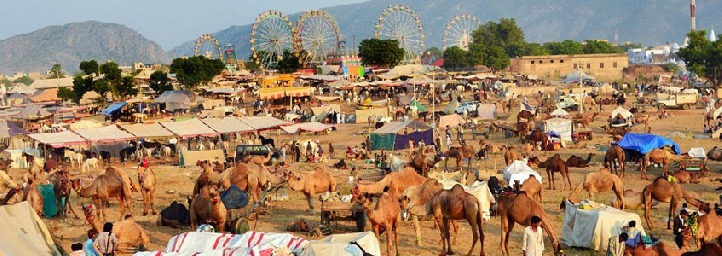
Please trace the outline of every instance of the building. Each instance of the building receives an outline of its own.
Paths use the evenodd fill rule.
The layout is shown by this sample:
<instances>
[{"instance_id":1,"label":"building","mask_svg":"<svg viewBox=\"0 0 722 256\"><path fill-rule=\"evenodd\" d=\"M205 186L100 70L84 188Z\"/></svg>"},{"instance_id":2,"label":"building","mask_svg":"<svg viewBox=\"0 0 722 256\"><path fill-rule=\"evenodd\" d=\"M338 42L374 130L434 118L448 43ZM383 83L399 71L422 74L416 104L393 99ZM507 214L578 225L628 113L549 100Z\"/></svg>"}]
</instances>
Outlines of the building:
<instances>
[{"instance_id":1,"label":"building","mask_svg":"<svg viewBox=\"0 0 722 256\"><path fill-rule=\"evenodd\" d=\"M559 80L565 75L577 69L582 69L584 73L594 76L599 81L610 81L621 80L623 76L622 70L629 65L629 59L626 53L616 53L614 54L590 54L568 55L530 56L521 57L511 60L511 71L525 75L534 75L541 79L554 80Z\"/></svg>"}]
</instances>

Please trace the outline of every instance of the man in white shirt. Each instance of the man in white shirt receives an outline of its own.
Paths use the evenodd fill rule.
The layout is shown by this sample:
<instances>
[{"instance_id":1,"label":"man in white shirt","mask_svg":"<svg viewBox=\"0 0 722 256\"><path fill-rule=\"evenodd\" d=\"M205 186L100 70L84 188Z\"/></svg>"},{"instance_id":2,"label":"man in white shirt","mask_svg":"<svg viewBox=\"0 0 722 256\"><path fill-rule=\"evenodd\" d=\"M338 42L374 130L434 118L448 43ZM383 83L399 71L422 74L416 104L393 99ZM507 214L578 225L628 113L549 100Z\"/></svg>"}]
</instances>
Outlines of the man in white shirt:
<instances>
[{"instance_id":1,"label":"man in white shirt","mask_svg":"<svg viewBox=\"0 0 722 256\"><path fill-rule=\"evenodd\" d=\"M531 226L527 226L524 230L524 234L522 244L523 256L542 256L544 249L543 234L542 229L540 225L542 221L540 217L536 216L532 216L531 221Z\"/></svg>"}]
</instances>

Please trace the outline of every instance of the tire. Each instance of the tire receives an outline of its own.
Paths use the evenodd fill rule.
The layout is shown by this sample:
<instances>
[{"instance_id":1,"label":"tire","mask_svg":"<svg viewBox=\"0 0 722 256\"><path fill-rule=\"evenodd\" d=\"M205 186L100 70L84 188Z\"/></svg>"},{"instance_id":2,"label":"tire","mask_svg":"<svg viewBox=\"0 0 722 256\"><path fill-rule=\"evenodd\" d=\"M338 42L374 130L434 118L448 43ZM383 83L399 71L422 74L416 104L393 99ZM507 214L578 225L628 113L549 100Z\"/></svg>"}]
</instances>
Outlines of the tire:
<instances>
[{"instance_id":1,"label":"tire","mask_svg":"<svg viewBox=\"0 0 722 256\"><path fill-rule=\"evenodd\" d=\"M682 107L682 109L687 110L689 110L690 109L690 105L688 104L683 104Z\"/></svg>"},{"instance_id":2,"label":"tire","mask_svg":"<svg viewBox=\"0 0 722 256\"><path fill-rule=\"evenodd\" d=\"M239 234L243 234L249 231L250 229L248 222L245 218L239 218L238 221L237 219L233 228L232 233Z\"/></svg>"},{"instance_id":3,"label":"tire","mask_svg":"<svg viewBox=\"0 0 722 256\"><path fill-rule=\"evenodd\" d=\"M660 110L666 109L666 105L664 104L658 104L658 109L662 109Z\"/></svg>"}]
</instances>

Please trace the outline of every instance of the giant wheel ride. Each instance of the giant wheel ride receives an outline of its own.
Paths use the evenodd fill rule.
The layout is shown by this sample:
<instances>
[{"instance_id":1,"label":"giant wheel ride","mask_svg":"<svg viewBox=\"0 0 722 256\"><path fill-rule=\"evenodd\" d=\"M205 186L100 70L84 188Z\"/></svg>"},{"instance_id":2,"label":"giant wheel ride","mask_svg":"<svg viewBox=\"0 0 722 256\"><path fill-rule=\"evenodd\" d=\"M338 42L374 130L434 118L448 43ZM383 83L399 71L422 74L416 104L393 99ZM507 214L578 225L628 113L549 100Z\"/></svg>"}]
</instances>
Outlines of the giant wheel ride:
<instances>
[{"instance_id":1,"label":"giant wheel ride","mask_svg":"<svg viewBox=\"0 0 722 256\"><path fill-rule=\"evenodd\" d=\"M472 35L473 31L480 27L481 23L473 14L461 13L450 20L444 31L443 38L443 50L455 46L456 46L466 51L473 40Z\"/></svg>"},{"instance_id":2,"label":"giant wheel ride","mask_svg":"<svg viewBox=\"0 0 722 256\"><path fill-rule=\"evenodd\" d=\"M209 34L204 34L198 38L195 43L194 52L194 56L204 56L210 59L221 59L223 55L220 45L213 35Z\"/></svg>"},{"instance_id":3,"label":"giant wheel ride","mask_svg":"<svg viewBox=\"0 0 722 256\"><path fill-rule=\"evenodd\" d=\"M404 5L395 4L390 6L382 12L375 26L375 38L382 39L394 39L398 41L400 46L405 52L404 61L408 62L416 60L425 47L425 37L421 20L412 9Z\"/></svg>"},{"instance_id":4,"label":"giant wheel ride","mask_svg":"<svg viewBox=\"0 0 722 256\"><path fill-rule=\"evenodd\" d=\"M260 14L256 19L253 25L250 40L251 49L253 58L256 62L266 68L275 68L279 60L283 58L284 51L292 52L294 50L293 31L292 25L288 18L281 11L270 10Z\"/></svg>"},{"instance_id":5,"label":"giant wheel ride","mask_svg":"<svg viewBox=\"0 0 722 256\"><path fill-rule=\"evenodd\" d=\"M295 45L297 53L304 49L307 52L312 63L320 63L326 60L326 56L336 54L341 40L341 35L337 24L329 13L325 11L319 10L312 10L304 13L297 22L294 33Z\"/></svg>"}]
</instances>

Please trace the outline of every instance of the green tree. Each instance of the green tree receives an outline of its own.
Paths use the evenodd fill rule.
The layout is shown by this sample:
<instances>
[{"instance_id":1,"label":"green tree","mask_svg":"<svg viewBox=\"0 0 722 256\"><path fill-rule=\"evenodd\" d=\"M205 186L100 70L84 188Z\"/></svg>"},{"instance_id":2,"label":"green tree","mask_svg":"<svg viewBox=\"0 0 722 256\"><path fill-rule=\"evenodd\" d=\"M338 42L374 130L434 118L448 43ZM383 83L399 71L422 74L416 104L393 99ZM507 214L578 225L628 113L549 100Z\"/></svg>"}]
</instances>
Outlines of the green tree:
<instances>
[{"instance_id":1,"label":"green tree","mask_svg":"<svg viewBox=\"0 0 722 256\"><path fill-rule=\"evenodd\" d=\"M509 47L511 52L516 56L542 56L549 55L549 53L541 44L537 43L529 43L521 45L517 44L514 44Z\"/></svg>"},{"instance_id":2,"label":"green tree","mask_svg":"<svg viewBox=\"0 0 722 256\"><path fill-rule=\"evenodd\" d=\"M70 100L72 99L73 101L76 97L76 95L74 91L66 87L60 87L59 89L58 87L57 97L60 98L64 101Z\"/></svg>"},{"instance_id":3,"label":"green tree","mask_svg":"<svg viewBox=\"0 0 722 256\"><path fill-rule=\"evenodd\" d=\"M437 47L430 47L432 48L428 48L425 52L427 52L431 54L435 58L439 58L443 56L445 51L443 51Z\"/></svg>"},{"instance_id":4,"label":"green tree","mask_svg":"<svg viewBox=\"0 0 722 256\"><path fill-rule=\"evenodd\" d=\"M101 80L97 80L92 83L92 91L94 91L103 97L106 97L107 93L111 91L111 85L109 81L105 79L99 79Z\"/></svg>"},{"instance_id":5,"label":"green tree","mask_svg":"<svg viewBox=\"0 0 722 256\"><path fill-rule=\"evenodd\" d=\"M172 86L166 73L162 71L156 71L150 75L150 87L159 95L166 91L170 91L173 90L173 86Z\"/></svg>"},{"instance_id":6,"label":"green tree","mask_svg":"<svg viewBox=\"0 0 722 256\"><path fill-rule=\"evenodd\" d=\"M283 56L278 62L277 70L281 73L292 73L297 71L297 70L306 66L309 60L309 56L307 51L303 50L299 52L284 51Z\"/></svg>"},{"instance_id":7,"label":"green tree","mask_svg":"<svg viewBox=\"0 0 722 256\"><path fill-rule=\"evenodd\" d=\"M126 98L137 95L139 91L135 88L135 84L134 79L132 76L123 76L117 85L113 87L113 94L118 97L121 98Z\"/></svg>"},{"instance_id":8,"label":"green tree","mask_svg":"<svg viewBox=\"0 0 722 256\"><path fill-rule=\"evenodd\" d=\"M459 47L457 46L447 48L444 52L444 68L452 69L456 69L465 68L473 64L469 61L467 57L468 53Z\"/></svg>"},{"instance_id":9,"label":"green tree","mask_svg":"<svg viewBox=\"0 0 722 256\"><path fill-rule=\"evenodd\" d=\"M74 103L79 104L80 100L86 92L91 91L93 91L93 77L89 76L76 75L73 80L73 88L74 96L72 99Z\"/></svg>"},{"instance_id":10,"label":"green tree","mask_svg":"<svg viewBox=\"0 0 722 256\"><path fill-rule=\"evenodd\" d=\"M11 81L6 77L1 80L3 81L0 81L0 84L4 84L5 86L9 88L12 87L13 83L12 81Z\"/></svg>"},{"instance_id":11,"label":"green tree","mask_svg":"<svg viewBox=\"0 0 722 256\"><path fill-rule=\"evenodd\" d=\"M226 66L220 59L209 59L203 56L195 56L188 58L178 58L174 59L170 67L170 73L176 74L176 77L180 83L190 89L207 82L211 81L213 77L220 74Z\"/></svg>"},{"instance_id":12,"label":"green tree","mask_svg":"<svg viewBox=\"0 0 722 256\"><path fill-rule=\"evenodd\" d=\"M100 71L103 76L103 78L112 84L115 84L119 82L122 77L122 72L117 63L113 62L107 62L99 66Z\"/></svg>"},{"instance_id":13,"label":"green tree","mask_svg":"<svg viewBox=\"0 0 722 256\"><path fill-rule=\"evenodd\" d=\"M49 74L50 78L64 78L65 76L65 75L62 71L62 66L59 64L54 64L50 70Z\"/></svg>"},{"instance_id":14,"label":"green tree","mask_svg":"<svg viewBox=\"0 0 722 256\"><path fill-rule=\"evenodd\" d=\"M563 55L584 54L584 47L581 43L571 40L566 40L561 42L548 42L543 45L549 54L554 55Z\"/></svg>"},{"instance_id":15,"label":"green tree","mask_svg":"<svg viewBox=\"0 0 722 256\"><path fill-rule=\"evenodd\" d=\"M718 40L714 42L709 41L705 30L700 30L698 31L692 31L688 34L689 42L687 47L680 49L678 55L687 64L687 69L701 77L705 77L717 87L721 86L722 80L722 40Z\"/></svg>"},{"instance_id":16,"label":"green tree","mask_svg":"<svg viewBox=\"0 0 722 256\"><path fill-rule=\"evenodd\" d=\"M373 65L390 68L400 63L404 56L404 50L400 48L397 40L383 40L372 38L374 39L366 39L361 41L359 47L359 55L362 59L363 65Z\"/></svg>"},{"instance_id":17,"label":"green tree","mask_svg":"<svg viewBox=\"0 0 722 256\"><path fill-rule=\"evenodd\" d=\"M29 85L33 83L34 81L33 79L27 76L23 76L23 77L18 78L13 82L17 83L21 83L27 85Z\"/></svg>"},{"instance_id":18,"label":"green tree","mask_svg":"<svg viewBox=\"0 0 722 256\"><path fill-rule=\"evenodd\" d=\"M495 73L508 67L510 63L509 57L501 46L490 46L485 48L485 58L483 64L491 69L493 73Z\"/></svg>"},{"instance_id":19,"label":"green tree","mask_svg":"<svg viewBox=\"0 0 722 256\"><path fill-rule=\"evenodd\" d=\"M98 74L99 74L99 65L97 61L93 60L89 61L82 61L79 66L79 68L85 75Z\"/></svg>"},{"instance_id":20,"label":"green tree","mask_svg":"<svg viewBox=\"0 0 722 256\"><path fill-rule=\"evenodd\" d=\"M587 40L583 46L583 52L586 54L590 54L613 53L618 53L623 52L618 48L605 41L597 40Z\"/></svg>"},{"instance_id":21,"label":"green tree","mask_svg":"<svg viewBox=\"0 0 722 256\"><path fill-rule=\"evenodd\" d=\"M526 44L524 33L516 24L514 18L510 19L502 18L498 23L491 21L479 27L472 33L473 41L472 45L475 44L480 44L486 46L497 46L502 48L508 56L515 57L520 57L519 52L515 51L518 47Z\"/></svg>"}]
</instances>

